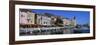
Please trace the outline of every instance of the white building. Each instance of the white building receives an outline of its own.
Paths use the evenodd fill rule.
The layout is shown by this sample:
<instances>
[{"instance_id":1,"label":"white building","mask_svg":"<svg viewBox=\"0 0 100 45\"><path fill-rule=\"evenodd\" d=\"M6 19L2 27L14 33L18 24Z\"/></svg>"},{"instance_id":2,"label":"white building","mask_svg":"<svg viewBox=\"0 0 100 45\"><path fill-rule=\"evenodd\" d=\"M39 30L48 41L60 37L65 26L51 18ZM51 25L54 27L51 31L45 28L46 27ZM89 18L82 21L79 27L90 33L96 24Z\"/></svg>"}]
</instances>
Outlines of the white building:
<instances>
[{"instance_id":1,"label":"white building","mask_svg":"<svg viewBox=\"0 0 100 45\"><path fill-rule=\"evenodd\" d=\"M22 24L27 24L28 23L27 18L28 14L29 13L20 11L19 14L19 20L20 18L19 23Z\"/></svg>"},{"instance_id":2,"label":"white building","mask_svg":"<svg viewBox=\"0 0 100 45\"><path fill-rule=\"evenodd\" d=\"M49 26L51 25L51 17L46 16L48 15L37 14L37 24L43 25L46 26L44 25Z\"/></svg>"},{"instance_id":3,"label":"white building","mask_svg":"<svg viewBox=\"0 0 100 45\"><path fill-rule=\"evenodd\" d=\"M19 14L20 18L20 24L35 24L36 17L35 13L32 13L31 10L24 9L20 9L19 13L20 12Z\"/></svg>"}]
</instances>

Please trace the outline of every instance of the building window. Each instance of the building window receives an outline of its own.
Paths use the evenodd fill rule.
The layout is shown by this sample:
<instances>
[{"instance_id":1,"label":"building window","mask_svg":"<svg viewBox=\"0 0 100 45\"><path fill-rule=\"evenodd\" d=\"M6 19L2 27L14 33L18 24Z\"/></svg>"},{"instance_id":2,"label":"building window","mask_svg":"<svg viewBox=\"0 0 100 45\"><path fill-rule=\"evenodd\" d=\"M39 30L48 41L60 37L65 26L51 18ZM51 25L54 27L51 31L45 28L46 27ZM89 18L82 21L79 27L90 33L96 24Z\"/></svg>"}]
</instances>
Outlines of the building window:
<instances>
[{"instance_id":1,"label":"building window","mask_svg":"<svg viewBox=\"0 0 100 45\"><path fill-rule=\"evenodd\" d=\"M21 17L24 17L22 14Z\"/></svg>"}]
</instances>

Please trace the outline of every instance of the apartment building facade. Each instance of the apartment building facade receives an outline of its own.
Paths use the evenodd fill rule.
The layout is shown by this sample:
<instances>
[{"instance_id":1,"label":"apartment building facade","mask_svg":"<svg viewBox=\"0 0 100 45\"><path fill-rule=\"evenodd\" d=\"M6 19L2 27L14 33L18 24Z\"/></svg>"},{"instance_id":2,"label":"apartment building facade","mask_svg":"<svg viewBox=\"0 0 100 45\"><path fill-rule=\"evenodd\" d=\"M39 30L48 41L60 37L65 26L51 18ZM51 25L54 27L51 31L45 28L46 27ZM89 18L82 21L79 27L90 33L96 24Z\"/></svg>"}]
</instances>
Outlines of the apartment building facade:
<instances>
[{"instance_id":1,"label":"apartment building facade","mask_svg":"<svg viewBox=\"0 0 100 45\"><path fill-rule=\"evenodd\" d=\"M31 11L32 10L20 9L20 13L19 11L20 15L19 13L20 18L19 16L20 20L20 24L36 24L36 14Z\"/></svg>"},{"instance_id":2,"label":"apartment building facade","mask_svg":"<svg viewBox=\"0 0 100 45\"><path fill-rule=\"evenodd\" d=\"M37 14L37 24L44 26L51 26L51 17L49 17L46 15L41 14Z\"/></svg>"}]
</instances>

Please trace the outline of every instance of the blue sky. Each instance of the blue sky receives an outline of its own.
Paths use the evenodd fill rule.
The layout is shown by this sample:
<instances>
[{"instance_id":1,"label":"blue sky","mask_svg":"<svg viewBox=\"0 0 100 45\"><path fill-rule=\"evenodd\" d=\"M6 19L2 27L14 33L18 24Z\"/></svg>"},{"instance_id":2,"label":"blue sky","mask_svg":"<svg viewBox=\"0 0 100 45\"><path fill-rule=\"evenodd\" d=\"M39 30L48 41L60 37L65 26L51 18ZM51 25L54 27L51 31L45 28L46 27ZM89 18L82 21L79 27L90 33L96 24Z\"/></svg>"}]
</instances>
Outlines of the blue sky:
<instances>
[{"instance_id":1,"label":"blue sky","mask_svg":"<svg viewBox=\"0 0 100 45\"><path fill-rule=\"evenodd\" d=\"M31 11L38 13L43 13L41 14L45 13L49 13L59 16L67 17L68 18L72 18L74 15L76 18L77 24L85 24L90 22L90 12L88 11L76 11L64 10L50 10L40 9L36 9Z\"/></svg>"}]
</instances>

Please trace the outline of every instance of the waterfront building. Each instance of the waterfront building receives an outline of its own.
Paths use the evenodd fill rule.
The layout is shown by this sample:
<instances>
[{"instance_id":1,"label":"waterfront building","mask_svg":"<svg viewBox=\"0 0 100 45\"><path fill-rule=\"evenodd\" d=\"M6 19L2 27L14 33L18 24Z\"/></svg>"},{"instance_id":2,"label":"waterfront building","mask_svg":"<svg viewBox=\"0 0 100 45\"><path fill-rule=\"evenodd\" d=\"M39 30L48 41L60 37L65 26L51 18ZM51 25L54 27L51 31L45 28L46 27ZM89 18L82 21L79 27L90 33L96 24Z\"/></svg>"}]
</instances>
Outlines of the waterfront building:
<instances>
[{"instance_id":1,"label":"waterfront building","mask_svg":"<svg viewBox=\"0 0 100 45\"><path fill-rule=\"evenodd\" d=\"M36 18L36 14L31 11L32 10L26 9L20 9L19 13L20 11L19 17L20 15L20 24L35 24L36 22L35 23Z\"/></svg>"},{"instance_id":2,"label":"waterfront building","mask_svg":"<svg viewBox=\"0 0 100 45\"><path fill-rule=\"evenodd\" d=\"M37 14L37 24L44 26L51 26L51 17L48 16L43 14Z\"/></svg>"},{"instance_id":3,"label":"waterfront building","mask_svg":"<svg viewBox=\"0 0 100 45\"><path fill-rule=\"evenodd\" d=\"M28 14L27 18L28 24L35 24L35 22L36 18L35 13L29 12L27 12Z\"/></svg>"},{"instance_id":4,"label":"waterfront building","mask_svg":"<svg viewBox=\"0 0 100 45\"><path fill-rule=\"evenodd\" d=\"M28 23L27 19L28 13L24 11L20 10L19 13L19 23L22 24L27 24Z\"/></svg>"},{"instance_id":5,"label":"waterfront building","mask_svg":"<svg viewBox=\"0 0 100 45\"><path fill-rule=\"evenodd\" d=\"M68 28L67 26L71 27L69 26L75 27L76 25L76 19L75 15L72 19L61 17L63 16L57 16L52 14L46 13L41 14L31 11L33 10L25 9L20 9L19 13L20 11L20 24L26 24L30 26L29 27L31 28L24 27L26 28L20 28L21 33L24 32L24 33L28 33L30 36L30 34L34 35L37 34L35 35L46 34L64 34L62 33L66 34L64 33L69 33L73 32L69 29ZM31 24L33 26L30 27ZM25 26L26 25L24 25L24 26ZM41 28L42 27L44 28ZM24 30L26 31L23 31Z\"/></svg>"}]
</instances>

